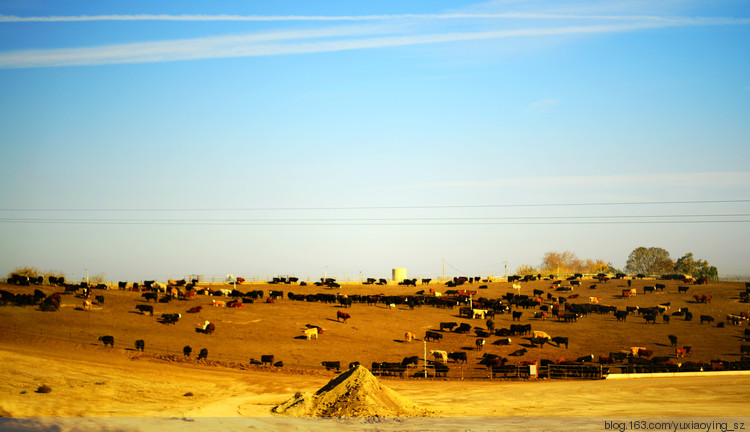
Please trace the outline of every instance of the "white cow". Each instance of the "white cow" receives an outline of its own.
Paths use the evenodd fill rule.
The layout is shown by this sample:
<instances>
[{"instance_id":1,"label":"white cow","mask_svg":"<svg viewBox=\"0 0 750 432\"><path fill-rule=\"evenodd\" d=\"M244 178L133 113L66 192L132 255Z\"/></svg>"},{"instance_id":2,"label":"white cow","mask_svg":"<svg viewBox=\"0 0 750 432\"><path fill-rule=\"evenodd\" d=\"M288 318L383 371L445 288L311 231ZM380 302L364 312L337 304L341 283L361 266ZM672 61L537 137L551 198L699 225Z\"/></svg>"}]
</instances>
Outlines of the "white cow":
<instances>
[{"instance_id":1,"label":"white cow","mask_svg":"<svg viewBox=\"0 0 750 432\"><path fill-rule=\"evenodd\" d=\"M485 319L486 314L488 311L489 310L477 309L472 309L473 314L473 318L475 319L478 317L482 318L480 319Z\"/></svg>"},{"instance_id":2,"label":"white cow","mask_svg":"<svg viewBox=\"0 0 750 432\"><path fill-rule=\"evenodd\" d=\"M441 350L430 350L430 355L432 355L435 359L435 361L440 361L443 363L447 363L448 357L447 351Z\"/></svg>"}]
</instances>

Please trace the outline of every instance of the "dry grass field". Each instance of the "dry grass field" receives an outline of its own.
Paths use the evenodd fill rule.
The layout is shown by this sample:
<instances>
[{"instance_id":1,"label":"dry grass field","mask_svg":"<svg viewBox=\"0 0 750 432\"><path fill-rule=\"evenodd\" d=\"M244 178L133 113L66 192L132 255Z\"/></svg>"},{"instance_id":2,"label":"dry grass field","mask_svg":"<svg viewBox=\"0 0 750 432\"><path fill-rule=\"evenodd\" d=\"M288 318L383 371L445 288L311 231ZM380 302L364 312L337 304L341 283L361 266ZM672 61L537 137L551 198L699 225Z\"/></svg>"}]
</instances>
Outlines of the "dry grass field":
<instances>
[{"instance_id":1,"label":"dry grass field","mask_svg":"<svg viewBox=\"0 0 750 432\"><path fill-rule=\"evenodd\" d=\"M269 416L269 409L300 390L314 391L337 374L322 367L321 361L359 362L368 367L373 362L399 362L406 356L423 356L425 331L438 329L440 321L457 321L484 328L484 320L458 317L459 308L449 309L358 304L346 309L352 318L346 323L336 321L339 305L288 300L285 293L412 294L421 289L445 291L444 285L410 287L398 286L345 285L336 290L306 285L242 285L241 290L283 290L286 298L270 303L260 301L237 308L212 307L212 296L154 304L155 316L143 315L134 306L146 303L139 292L94 289L93 294L105 296L103 304L94 304L91 311L81 310L82 300L71 293L64 296L59 312L42 312L36 307L1 306L0 313L0 370L4 383L0 388L0 414L15 416ZM620 323L611 315L591 314L574 322L533 318L534 309L524 309L520 324L532 324L532 329L570 338L569 349L548 344L541 348L531 348L524 337L512 337L511 346L493 346L494 335L481 352L475 349L475 335L444 332L442 341L426 343L428 349L467 352L469 360L465 365L451 363L447 379L383 378L386 384L405 396L427 406L438 416L592 416L569 400L573 391L590 405L608 395L606 400L652 395L680 402L644 406L638 415L692 415L696 413L685 395L697 390L713 401L704 415L743 415L740 406L750 390L750 377L673 378L669 385L657 384L658 391L636 381L563 382L547 380L513 382L489 379L489 372L477 362L483 353L508 354L526 346L528 352L509 361L573 359L590 354L598 356L640 345L654 351L654 356L675 356L667 335L678 336L678 346L692 346L692 356L681 361L739 360L743 336L749 324L716 326L730 315L750 311L749 304L738 301L745 284L724 282L690 286L688 293L678 294L677 281L658 281L667 285L663 292L643 295L643 287L657 281L633 281L637 296L622 298L627 282L615 279L590 290L591 281L585 281L571 292L580 296L568 302L587 303L589 296L601 297L601 305L648 307L671 302L670 312L687 306L694 315L693 322L674 316L670 323L646 324L642 316L632 315ZM478 291L477 297L498 298L513 290L508 282L491 282L482 290L477 283L465 288ZM559 296L547 280L522 284L521 294L530 294L536 288ZM284 367L250 366L249 360L272 354ZM302 338L306 323L326 329L317 341ZM180 313L183 317L175 324L161 324L157 318L163 313ZM596 415L635 415L614 405ZM495 316L496 329L515 323L508 314ZM217 326L212 336L196 331L207 319ZM16 293L32 293L35 288L0 285L0 289ZM114 336L114 348L104 347L98 338L105 335ZM692 298L696 294L712 295L711 303L701 304ZM43 396L34 392L42 383L51 386L52 392ZM208 349L208 361L198 361L194 358L202 347ZM414 332L420 340L409 343L403 339L406 331ZM191 359L183 358L182 349L186 344L194 348ZM714 324L700 324L699 315L712 315ZM145 353L134 350L137 338L145 341ZM198 314L185 313L198 304L204 307ZM47 295L58 289L42 285Z\"/></svg>"},{"instance_id":2,"label":"dry grass field","mask_svg":"<svg viewBox=\"0 0 750 432\"><path fill-rule=\"evenodd\" d=\"M0 307L2 334L54 340L104 353L108 351L97 339L105 334L115 336L115 351L135 357L134 342L139 338L146 342L145 354L181 354L184 345L190 345L196 354L202 348L208 348L208 360L243 363L271 354L288 369L322 370L321 361L359 362L368 366L373 362L400 362L404 357L424 354L422 341L406 343L403 336L408 330L423 338L427 330L439 330L439 322L450 321L486 328L484 320L459 318L459 308L447 309L425 306L410 310L405 304L392 309L383 305L356 304L344 310L337 304L313 303L287 300L287 293L305 294L326 293L407 295L427 287L443 293L448 287L435 284L417 287L356 285L344 285L339 290L308 285L240 285L241 290L283 290L286 297L271 304L260 301L237 308L214 307L211 300L227 298L204 296L165 303L146 302L138 292L112 290L92 292L105 298L103 305L94 304L91 311L81 310L82 300L72 294L64 295L60 312L42 312L34 307ZM685 306L695 315L690 323L675 315L667 325L660 317L655 324L646 324L642 316L630 314L625 322L618 322L612 314L591 314L572 323L549 317L545 320L533 318L536 309L513 309L523 311L520 321L513 321L510 314L495 315L495 328L508 328L513 323L532 324L532 329L570 338L569 348L546 344L541 348L532 348L523 336L513 337L510 346L491 345L499 337L491 336L482 352L475 351L475 335L444 332L442 341L427 343L427 350L466 351L470 360L464 368L464 374L482 376L481 370L473 373L481 353L495 353L505 356L527 346L526 355L509 358L511 362L545 359L574 359L589 354L604 355L637 346L653 350L655 356L675 355L667 335L678 336L678 346L692 346L692 355L685 361L739 360L746 320L739 326L727 324L721 329L716 324L726 322L726 315L750 311L750 304L739 302L739 293L745 289L744 284L724 282L690 286L688 293L678 294L676 281L659 281L667 285L663 292L643 295L643 285L654 285L654 280L632 281L638 295L623 299L621 293L628 285L623 281L613 280L594 289L587 288L595 282L583 280L581 286L568 293L555 292L548 281L524 283L520 293L530 295L535 288L554 295L580 294L569 303L587 303L590 296L601 297L600 303L623 309L627 306L649 307L669 302L672 306L667 315ZM477 297L498 298L513 290L507 282L469 285L465 288L477 291ZM318 340L302 340L306 323L326 329ZM162 324L157 320L162 313L180 313L183 317L175 324ZM208 335L195 331L207 320L216 324L215 334ZM134 308L142 303L154 305L155 316L143 315ZM0 285L1 290L32 293L34 288ZM711 303L697 303L693 298L698 293L712 296ZM336 321L339 310L348 312L353 317L346 323ZM711 324L700 324L699 315L710 315L716 320ZM191 314L186 310L199 305L203 306L202 312ZM455 378L462 367L456 365L449 374ZM57 289L49 287L40 287L48 295Z\"/></svg>"}]
</instances>

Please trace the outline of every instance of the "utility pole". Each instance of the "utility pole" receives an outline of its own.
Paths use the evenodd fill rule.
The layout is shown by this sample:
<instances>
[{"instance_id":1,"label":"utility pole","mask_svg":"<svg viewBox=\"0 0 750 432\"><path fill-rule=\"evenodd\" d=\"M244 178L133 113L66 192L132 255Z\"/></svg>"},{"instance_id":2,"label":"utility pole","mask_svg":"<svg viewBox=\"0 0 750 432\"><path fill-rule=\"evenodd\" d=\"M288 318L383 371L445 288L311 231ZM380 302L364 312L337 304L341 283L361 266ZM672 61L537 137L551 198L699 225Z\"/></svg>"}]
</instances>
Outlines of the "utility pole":
<instances>
[{"instance_id":1,"label":"utility pole","mask_svg":"<svg viewBox=\"0 0 750 432\"><path fill-rule=\"evenodd\" d=\"M507 281L508 272L507 269L508 263L507 259L504 263L505 263L505 277Z\"/></svg>"},{"instance_id":2,"label":"utility pole","mask_svg":"<svg viewBox=\"0 0 750 432\"><path fill-rule=\"evenodd\" d=\"M445 260L443 257L442 264L442 276L443 282L445 279Z\"/></svg>"},{"instance_id":3,"label":"utility pole","mask_svg":"<svg viewBox=\"0 0 750 432\"><path fill-rule=\"evenodd\" d=\"M427 361L427 357L426 340L423 339L424 353L424 360L425 366L424 373L424 377L427 378L427 365L428 365Z\"/></svg>"}]
</instances>

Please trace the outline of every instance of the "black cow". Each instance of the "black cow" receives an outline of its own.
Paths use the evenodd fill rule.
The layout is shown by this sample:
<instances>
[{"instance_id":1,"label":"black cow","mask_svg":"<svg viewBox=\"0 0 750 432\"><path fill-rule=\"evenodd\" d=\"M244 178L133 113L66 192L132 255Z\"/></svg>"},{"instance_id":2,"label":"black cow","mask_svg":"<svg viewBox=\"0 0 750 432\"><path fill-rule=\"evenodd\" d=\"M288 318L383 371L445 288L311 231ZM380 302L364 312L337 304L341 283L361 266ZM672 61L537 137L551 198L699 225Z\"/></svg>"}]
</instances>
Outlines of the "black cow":
<instances>
[{"instance_id":1,"label":"black cow","mask_svg":"<svg viewBox=\"0 0 750 432\"><path fill-rule=\"evenodd\" d=\"M141 314L145 314L147 311L152 317L153 315L153 306L151 305L136 305L135 308L141 312Z\"/></svg>"},{"instance_id":2,"label":"black cow","mask_svg":"<svg viewBox=\"0 0 750 432\"><path fill-rule=\"evenodd\" d=\"M554 342L559 347L563 344L565 345L566 349L568 349L569 339L568 337L553 337L550 342Z\"/></svg>"},{"instance_id":3,"label":"black cow","mask_svg":"<svg viewBox=\"0 0 750 432\"><path fill-rule=\"evenodd\" d=\"M458 328L455 329L454 332L459 333L466 333L470 331L472 327L470 324L466 323L461 323Z\"/></svg>"},{"instance_id":4,"label":"black cow","mask_svg":"<svg viewBox=\"0 0 750 432\"><path fill-rule=\"evenodd\" d=\"M325 367L327 371L330 370L334 369L338 372L340 369L340 361L323 361L321 364Z\"/></svg>"},{"instance_id":5,"label":"black cow","mask_svg":"<svg viewBox=\"0 0 750 432\"><path fill-rule=\"evenodd\" d=\"M458 363L459 361L465 363L467 362L467 356L466 352L451 352L449 353L448 354L448 359Z\"/></svg>"},{"instance_id":6,"label":"black cow","mask_svg":"<svg viewBox=\"0 0 750 432\"><path fill-rule=\"evenodd\" d=\"M656 324L656 316L658 315L649 313L648 314L644 314L643 317L645 319L645 323L648 324L650 322L654 324Z\"/></svg>"},{"instance_id":7,"label":"black cow","mask_svg":"<svg viewBox=\"0 0 750 432\"><path fill-rule=\"evenodd\" d=\"M519 322L522 315L523 312L519 311L516 311L512 312L512 319L513 321L518 320Z\"/></svg>"},{"instance_id":8,"label":"black cow","mask_svg":"<svg viewBox=\"0 0 750 432\"><path fill-rule=\"evenodd\" d=\"M490 337L491 333L490 332L479 328L475 328L474 331L477 337L486 338Z\"/></svg>"},{"instance_id":9,"label":"black cow","mask_svg":"<svg viewBox=\"0 0 750 432\"><path fill-rule=\"evenodd\" d=\"M111 345L109 346L113 348L114 341L114 337L109 335L105 336L102 336L98 338L98 342L99 341L103 342L104 346Z\"/></svg>"},{"instance_id":10,"label":"black cow","mask_svg":"<svg viewBox=\"0 0 750 432\"><path fill-rule=\"evenodd\" d=\"M626 320L628 313L627 311L621 311L617 310L619 311L615 311L615 316L618 322L619 321L626 321Z\"/></svg>"},{"instance_id":11,"label":"black cow","mask_svg":"<svg viewBox=\"0 0 750 432\"><path fill-rule=\"evenodd\" d=\"M666 324L669 324L670 320L670 316L666 314L662 315L663 322Z\"/></svg>"},{"instance_id":12,"label":"black cow","mask_svg":"<svg viewBox=\"0 0 750 432\"><path fill-rule=\"evenodd\" d=\"M427 331L425 337L425 341L430 341L430 340L434 341L438 341L442 339L442 334L432 331Z\"/></svg>"},{"instance_id":13,"label":"black cow","mask_svg":"<svg viewBox=\"0 0 750 432\"><path fill-rule=\"evenodd\" d=\"M208 351L206 348L202 348L199 353L198 358L198 360L205 359L207 359Z\"/></svg>"},{"instance_id":14,"label":"black cow","mask_svg":"<svg viewBox=\"0 0 750 432\"><path fill-rule=\"evenodd\" d=\"M655 287L653 286L644 286L644 293L653 293L655 289Z\"/></svg>"},{"instance_id":15,"label":"black cow","mask_svg":"<svg viewBox=\"0 0 750 432\"><path fill-rule=\"evenodd\" d=\"M714 318L710 316L706 315L700 315L700 324L702 324L705 322L712 323L714 320Z\"/></svg>"},{"instance_id":16,"label":"black cow","mask_svg":"<svg viewBox=\"0 0 750 432\"><path fill-rule=\"evenodd\" d=\"M136 340L135 343L135 347L137 351L139 351L143 352L145 348L145 344L144 340Z\"/></svg>"},{"instance_id":17,"label":"black cow","mask_svg":"<svg viewBox=\"0 0 750 432\"><path fill-rule=\"evenodd\" d=\"M0 290L0 301L2 301L2 304L14 304L15 300L15 294L5 290Z\"/></svg>"},{"instance_id":18,"label":"black cow","mask_svg":"<svg viewBox=\"0 0 750 432\"><path fill-rule=\"evenodd\" d=\"M273 364L274 360L274 355L262 355L261 358L261 364L263 365L267 363L269 366Z\"/></svg>"},{"instance_id":19,"label":"black cow","mask_svg":"<svg viewBox=\"0 0 750 432\"><path fill-rule=\"evenodd\" d=\"M162 314L161 317L162 322L168 324L174 324L181 318L181 314L177 314L171 313L173 314Z\"/></svg>"},{"instance_id":20,"label":"black cow","mask_svg":"<svg viewBox=\"0 0 750 432\"><path fill-rule=\"evenodd\" d=\"M189 346L185 346L183 349L183 353L185 357L190 357L190 356L192 352L192 348Z\"/></svg>"},{"instance_id":21,"label":"black cow","mask_svg":"<svg viewBox=\"0 0 750 432\"><path fill-rule=\"evenodd\" d=\"M689 288L688 286L678 286L678 293L686 293Z\"/></svg>"},{"instance_id":22,"label":"black cow","mask_svg":"<svg viewBox=\"0 0 750 432\"><path fill-rule=\"evenodd\" d=\"M406 357L402 360L401 364L405 366L414 365L414 366L418 366L419 358L418 356L409 356L411 357Z\"/></svg>"},{"instance_id":23,"label":"black cow","mask_svg":"<svg viewBox=\"0 0 750 432\"><path fill-rule=\"evenodd\" d=\"M440 325L440 331L444 331L446 329L450 331L459 324L455 323L457 322L441 322Z\"/></svg>"},{"instance_id":24,"label":"black cow","mask_svg":"<svg viewBox=\"0 0 750 432\"><path fill-rule=\"evenodd\" d=\"M142 296L147 302L151 300L154 300L156 303L158 300L158 293L156 292L146 292L148 293L143 293Z\"/></svg>"},{"instance_id":25,"label":"black cow","mask_svg":"<svg viewBox=\"0 0 750 432\"><path fill-rule=\"evenodd\" d=\"M437 362L435 364L434 362L435 376L437 377L441 376L445 377L449 371L449 367L443 363Z\"/></svg>"},{"instance_id":26,"label":"black cow","mask_svg":"<svg viewBox=\"0 0 750 432\"><path fill-rule=\"evenodd\" d=\"M493 333L495 329L495 325L493 320L492 319L488 319L486 322L486 326L488 330L492 333Z\"/></svg>"},{"instance_id":27,"label":"black cow","mask_svg":"<svg viewBox=\"0 0 750 432\"><path fill-rule=\"evenodd\" d=\"M494 345L510 345L511 343L511 338L502 338L497 340L492 343Z\"/></svg>"}]
</instances>

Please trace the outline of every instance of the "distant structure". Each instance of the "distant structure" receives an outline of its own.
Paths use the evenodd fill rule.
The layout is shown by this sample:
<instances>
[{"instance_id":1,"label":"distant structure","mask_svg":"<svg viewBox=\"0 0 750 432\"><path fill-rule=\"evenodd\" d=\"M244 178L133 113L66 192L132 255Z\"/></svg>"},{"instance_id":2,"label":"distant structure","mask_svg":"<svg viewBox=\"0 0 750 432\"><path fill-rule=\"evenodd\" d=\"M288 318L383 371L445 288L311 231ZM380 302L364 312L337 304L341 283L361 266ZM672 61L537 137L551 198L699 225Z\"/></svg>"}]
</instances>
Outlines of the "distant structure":
<instances>
[{"instance_id":1,"label":"distant structure","mask_svg":"<svg viewBox=\"0 0 750 432\"><path fill-rule=\"evenodd\" d=\"M392 280L397 283L400 283L404 281L407 277L407 269L405 268L394 268L392 271Z\"/></svg>"}]
</instances>

